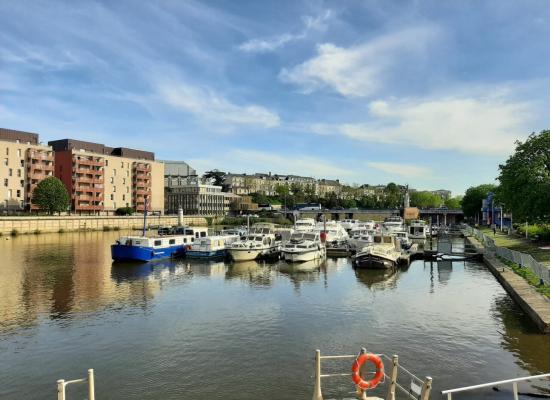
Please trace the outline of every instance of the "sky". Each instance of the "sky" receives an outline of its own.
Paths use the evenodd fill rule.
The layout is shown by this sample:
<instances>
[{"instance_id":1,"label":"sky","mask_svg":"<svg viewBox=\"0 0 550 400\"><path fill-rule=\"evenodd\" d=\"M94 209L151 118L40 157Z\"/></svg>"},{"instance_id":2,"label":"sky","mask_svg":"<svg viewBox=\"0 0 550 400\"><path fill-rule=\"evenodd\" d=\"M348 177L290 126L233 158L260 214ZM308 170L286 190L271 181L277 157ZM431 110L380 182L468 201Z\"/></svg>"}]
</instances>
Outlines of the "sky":
<instances>
[{"instance_id":1,"label":"sky","mask_svg":"<svg viewBox=\"0 0 550 400\"><path fill-rule=\"evenodd\" d=\"M349 184L384 184L392 181L422 190L451 189L456 196L476 184L495 182L499 167L513 151L515 141L550 127L550 8L547 1L524 0L520 1L401 1L227 0L103 1L7 0L0 3L0 127L40 133L42 141L71 138L154 151L157 159L184 160L200 172L215 169L236 173L270 172L336 179Z\"/></svg>"}]
</instances>

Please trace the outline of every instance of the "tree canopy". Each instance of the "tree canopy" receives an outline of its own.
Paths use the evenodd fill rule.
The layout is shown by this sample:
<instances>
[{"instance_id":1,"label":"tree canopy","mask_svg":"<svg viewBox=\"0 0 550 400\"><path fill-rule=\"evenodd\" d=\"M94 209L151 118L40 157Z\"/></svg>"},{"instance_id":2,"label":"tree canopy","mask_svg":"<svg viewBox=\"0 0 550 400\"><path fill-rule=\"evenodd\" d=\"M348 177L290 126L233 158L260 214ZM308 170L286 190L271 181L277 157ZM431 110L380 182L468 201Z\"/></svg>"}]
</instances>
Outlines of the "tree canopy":
<instances>
[{"instance_id":1,"label":"tree canopy","mask_svg":"<svg viewBox=\"0 0 550 400\"><path fill-rule=\"evenodd\" d=\"M48 177L41 181L32 192L32 203L51 214L58 212L66 211L68 209L70 202L70 196L62 182L57 177Z\"/></svg>"},{"instance_id":2,"label":"tree canopy","mask_svg":"<svg viewBox=\"0 0 550 400\"><path fill-rule=\"evenodd\" d=\"M215 169L214 170L206 171L203 175L204 180L208 180L214 185L218 186L222 186L224 182L224 180L226 173Z\"/></svg>"},{"instance_id":3,"label":"tree canopy","mask_svg":"<svg viewBox=\"0 0 550 400\"><path fill-rule=\"evenodd\" d=\"M525 142L517 141L515 151L504 164L499 166L500 172L499 178L500 186L497 194L498 200L504 203L505 209L511 210L516 218L534 221L550 221L550 130L545 130L538 134L532 133Z\"/></svg>"},{"instance_id":4,"label":"tree canopy","mask_svg":"<svg viewBox=\"0 0 550 400\"><path fill-rule=\"evenodd\" d=\"M486 198L489 192L495 192L497 188L496 185L490 184L484 184L477 186L468 188L461 202L463 212L466 217L474 217L481 213L482 200Z\"/></svg>"},{"instance_id":5,"label":"tree canopy","mask_svg":"<svg viewBox=\"0 0 550 400\"><path fill-rule=\"evenodd\" d=\"M443 200L439 195L432 193L428 191L417 191L410 194L410 200L411 206L422 208L435 208L439 207L443 204Z\"/></svg>"}]
</instances>

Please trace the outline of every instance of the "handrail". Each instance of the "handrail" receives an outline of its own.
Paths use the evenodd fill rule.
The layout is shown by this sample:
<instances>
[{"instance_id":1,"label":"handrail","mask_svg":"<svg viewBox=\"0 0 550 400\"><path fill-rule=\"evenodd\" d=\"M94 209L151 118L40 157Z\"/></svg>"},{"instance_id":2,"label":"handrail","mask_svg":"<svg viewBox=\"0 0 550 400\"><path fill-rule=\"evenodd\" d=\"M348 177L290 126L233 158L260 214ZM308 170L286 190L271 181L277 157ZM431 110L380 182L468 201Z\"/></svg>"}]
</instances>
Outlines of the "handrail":
<instances>
[{"instance_id":1,"label":"handrail","mask_svg":"<svg viewBox=\"0 0 550 400\"><path fill-rule=\"evenodd\" d=\"M441 392L443 395L451 393L455 393L460 392L481 388L493 386L497 386L502 384L511 383L535 379L539 379L547 377L550 377L550 373L545 373L547 374L543 374L525 377L516 378L499 381L492 382L481 384L453 389L445 390Z\"/></svg>"}]
</instances>

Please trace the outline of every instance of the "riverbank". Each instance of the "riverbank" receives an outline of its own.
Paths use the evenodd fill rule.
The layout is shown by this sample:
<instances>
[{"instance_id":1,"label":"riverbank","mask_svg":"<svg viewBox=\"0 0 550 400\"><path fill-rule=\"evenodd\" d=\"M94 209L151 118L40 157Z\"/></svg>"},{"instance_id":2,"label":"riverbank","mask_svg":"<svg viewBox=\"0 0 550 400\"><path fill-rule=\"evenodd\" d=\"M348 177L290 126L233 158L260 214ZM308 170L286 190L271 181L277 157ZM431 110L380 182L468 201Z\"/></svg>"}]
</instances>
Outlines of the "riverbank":
<instances>
[{"instance_id":1,"label":"riverbank","mask_svg":"<svg viewBox=\"0 0 550 400\"><path fill-rule=\"evenodd\" d=\"M473 237L467 237L466 240L478 249L483 249L483 258L486 265L506 291L530 318L542 333L550 333L550 299L541 294L522 277L517 274L502 262L496 258L494 254L485 250L479 241Z\"/></svg>"},{"instance_id":2,"label":"riverbank","mask_svg":"<svg viewBox=\"0 0 550 400\"><path fill-rule=\"evenodd\" d=\"M141 229L143 226L143 216L57 216L13 217L0 217L0 235L36 234L43 233L58 233L80 231L88 231ZM147 220L148 227L162 225L170 226L178 224L178 216L150 216ZM204 217L192 216L184 216L183 220L185 225L206 226L207 222Z\"/></svg>"}]
</instances>

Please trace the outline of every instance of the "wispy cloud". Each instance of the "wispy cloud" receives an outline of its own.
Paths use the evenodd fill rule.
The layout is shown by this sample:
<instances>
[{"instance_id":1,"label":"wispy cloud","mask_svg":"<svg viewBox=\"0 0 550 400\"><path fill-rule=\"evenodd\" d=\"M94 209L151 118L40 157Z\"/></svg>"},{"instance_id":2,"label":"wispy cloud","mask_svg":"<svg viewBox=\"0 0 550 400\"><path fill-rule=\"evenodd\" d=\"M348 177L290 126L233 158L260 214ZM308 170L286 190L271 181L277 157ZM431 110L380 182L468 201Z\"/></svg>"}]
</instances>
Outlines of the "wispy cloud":
<instances>
[{"instance_id":1,"label":"wispy cloud","mask_svg":"<svg viewBox=\"0 0 550 400\"><path fill-rule=\"evenodd\" d=\"M394 66L400 63L405 59L410 62L423 53L427 46L438 37L438 29L430 25L411 28L380 36L362 44L346 48L339 47L330 43L320 44L317 48L317 56L290 69L283 68L278 76L282 81L300 86L304 93L310 93L324 87L328 87L347 97L357 97L373 95L378 91Z\"/></svg>"},{"instance_id":2,"label":"wispy cloud","mask_svg":"<svg viewBox=\"0 0 550 400\"><path fill-rule=\"evenodd\" d=\"M332 134L339 134L355 140L407 146L431 150L448 150L471 154L504 155L513 149L515 140L530 132L535 106L527 101L514 101L494 88L486 88L487 93L498 93L493 95L473 94L460 94L428 99L379 100L369 103L369 112L365 122L322 125L318 123L310 125L310 132L323 135Z\"/></svg>"},{"instance_id":3,"label":"wispy cloud","mask_svg":"<svg viewBox=\"0 0 550 400\"><path fill-rule=\"evenodd\" d=\"M277 113L270 111L263 107L258 105L238 105L231 102L221 95L209 89L191 85L181 81L176 82L163 82L156 87L157 94L163 102L188 113L193 114L202 119L210 122L227 124L260 126L266 128L272 128L280 125L280 119Z\"/></svg>"},{"instance_id":4,"label":"wispy cloud","mask_svg":"<svg viewBox=\"0 0 550 400\"><path fill-rule=\"evenodd\" d=\"M316 16L303 16L302 19L304 27L299 33L286 33L266 38L253 38L239 45L239 50L246 52L251 52L262 53L275 51L290 42L305 39L312 30L320 31L325 29L328 22L332 15L332 10L326 10Z\"/></svg>"},{"instance_id":5,"label":"wispy cloud","mask_svg":"<svg viewBox=\"0 0 550 400\"><path fill-rule=\"evenodd\" d=\"M432 173L431 169L426 167L417 165L409 164L396 163L380 162L370 162L366 164L373 168L384 172L394 176L398 176L408 178L419 178L427 176Z\"/></svg>"}]
</instances>

